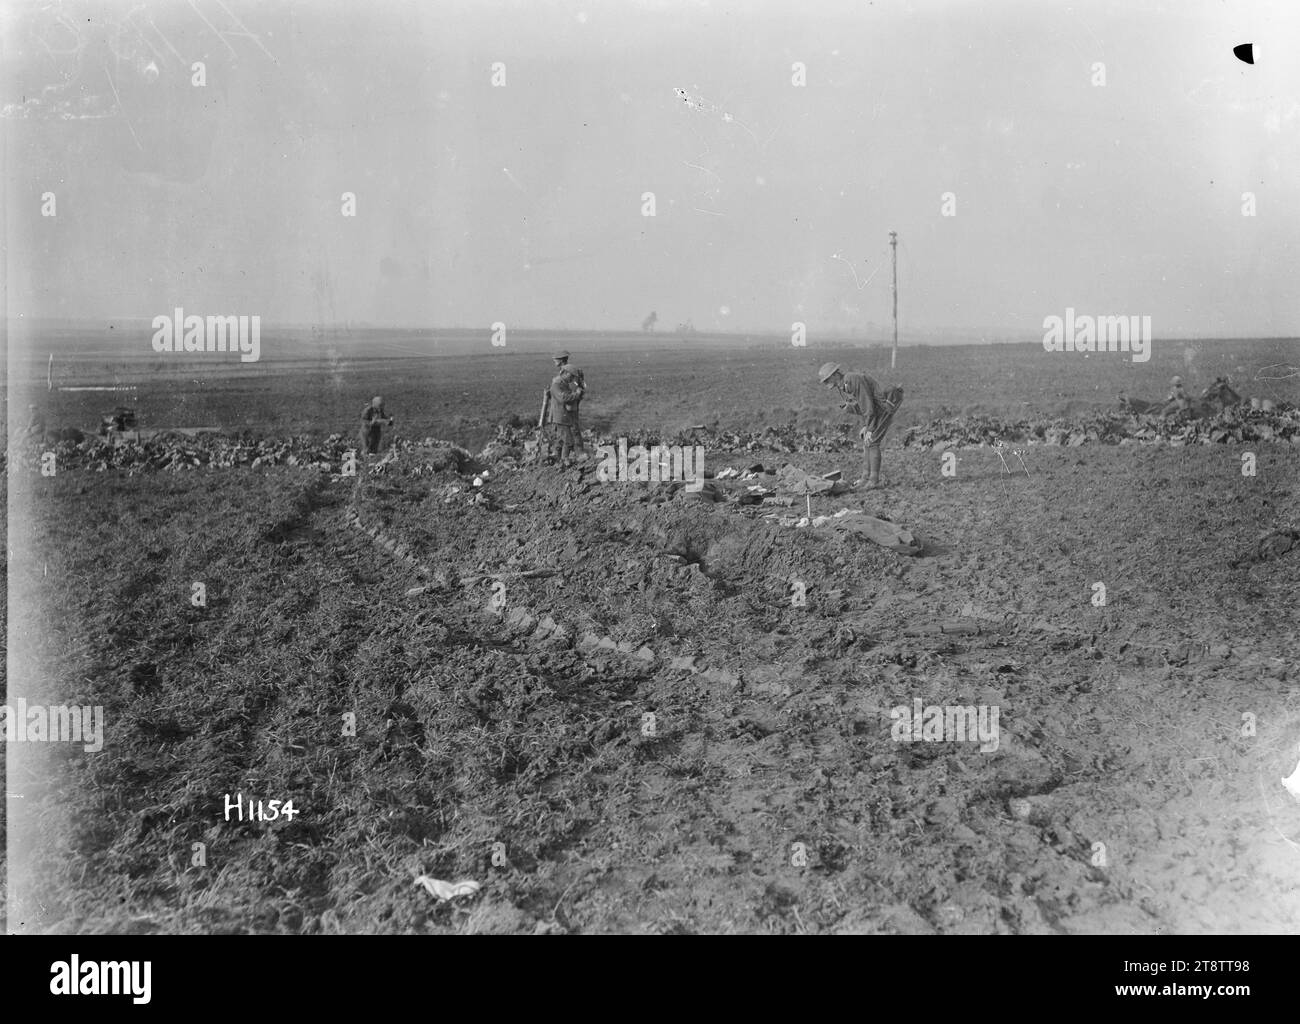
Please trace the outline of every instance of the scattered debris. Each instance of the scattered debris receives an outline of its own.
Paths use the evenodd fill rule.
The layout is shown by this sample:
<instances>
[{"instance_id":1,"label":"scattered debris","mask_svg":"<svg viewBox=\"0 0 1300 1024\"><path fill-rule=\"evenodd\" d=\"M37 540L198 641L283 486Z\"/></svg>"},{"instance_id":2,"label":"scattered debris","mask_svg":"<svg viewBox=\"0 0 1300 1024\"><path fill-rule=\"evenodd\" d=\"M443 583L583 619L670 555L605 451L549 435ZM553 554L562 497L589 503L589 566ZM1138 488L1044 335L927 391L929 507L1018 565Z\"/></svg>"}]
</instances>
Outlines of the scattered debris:
<instances>
[{"instance_id":1,"label":"scattered debris","mask_svg":"<svg viewBox=\"0 0 1300 1024\"><path fill-rule=\"evenodd\" d=\"M459 578L459 582L462 587L468 587L487 579L500 580L523 579L533 579L550 577L556 575L557 570L549 569L534 569L508 573L482 573L467 575Z\"/></svg>"},{"instance_id":2,"label":"scattered debris","mask_svg":"<svg viewBox=\"0 0 1300 1024\"><path fill-rule=\"evenodd\" d=\"M441 902L447 901L462 896L472 895L478 892L481 887L480 882L469 880L453 883L420 875L415 878L415 884L423 885L426 890Z\"/></svg>"},{"instance_id":3,"label":"scattered debris","mask_svg":"<svg viewBox=\"0 0 1300 1024\"><path fill-rule=\"evenodd\" d=\"M836 529L850 531L865 537L873 542L896 552L914 556L922 553L924 545L912 532L891 522L866 515L861 515L854 517L841 519L837 517L827 519L825 524ZM813 525L817 526L817 521L813 520Z\"/></svg>"},{"instance_id":4,"label":"scattered debris","mask_svg":"<svg viewBox=\"0 0 1300 1024\"><path fill-rule=\"evenodd\" d=\"M909 628L904 630L903 635L907 637L918 637L932 635L978 635L982 630L978 623L965 620L948 620Z\"/></svg>"},{"instance_id":5,"label":"scattered debris","mask_svg":"<svg viewBox=\"0 0 1300 1024\"><path fill-rule=\"evenodd\" d=\"M805 472L792 464L787 464L777 472L777 490L787 494L835 494L842 493L847 489L841 482L814 476Z\"/></svg>"},{"instance_id":6,"label":"scattered debris","mask_svg":"<svg viewBox=\"0 0 1300 1024\"><path fill-rule=\"evenodd\" d=\"M1229 407L1205 418L1102 411L1074 419L1006 421L982 417L942 419L907 429L902 446L929 450L996 445L1003 437L1024 444L1060 445L1157 443L1188 444L1275 442L1300 446L1300 408L1267 400ZM355 437L336 433L321 441L303 436L289 438L257 437L250 433L171 433L115 443L96 436L71 437L48 444L34 438L13 456L16 464L36 466L43 451L54 451L60 467L136 472L177 471L198 467L296 465L338 473L348 452L357 452L359 472L365 464ZM395 440L365 471L374 476L398 471L415 476L442 472L475 473L481 464L516 461L536 451L536 443L526 429L503 424L477 459L465 449L434 438ZM666 437L643 431L629 441L640 445L700 443L713 452L845 453L858 451L857 439L847 425L817 432L788 425L755 431L733 431L697 425ZM756 461L743 472L724 469L714 480L771 473ZM833 473L811 478L815 483L808 493L823 493L829 485L843 486ZM614 439L592 434L593 444L609 443ZM716 492L705 500L720 500Z\"/></svg>"},{"instance_id":7,"label":"scattered debris","mask_svg":"<svg viewBox=\"0 0 1300 1024\"><path fill-rule=\"evenodd\" d=\"M1271 441L1300 445L1300 409L1283 403L1265 409L1262 402L1257 409L1234 405L1208 417L1166 416L1149 413L1099 412L1074 419L1030 420L1007 421L985 417L938 420L908 429L902 439L903 446L934 450L962 447L998 446L1004 437L1028 444L1075 446L1091 443L1113 444L1136 443L1202 444Z\"/></svg>"}]
</instances>

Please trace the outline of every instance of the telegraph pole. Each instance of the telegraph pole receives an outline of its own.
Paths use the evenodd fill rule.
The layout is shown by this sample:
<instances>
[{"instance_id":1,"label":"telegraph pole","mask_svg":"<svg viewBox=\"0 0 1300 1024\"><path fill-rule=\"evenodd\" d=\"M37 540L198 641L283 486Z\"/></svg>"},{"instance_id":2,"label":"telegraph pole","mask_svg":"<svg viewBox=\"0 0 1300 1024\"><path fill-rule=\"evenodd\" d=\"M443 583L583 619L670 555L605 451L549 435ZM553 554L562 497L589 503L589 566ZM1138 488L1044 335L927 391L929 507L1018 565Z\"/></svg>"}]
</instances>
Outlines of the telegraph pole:
<instances>
[{"instance_id":1,"label":"telegraph pole","mask_svg":"<svg viewBox=\"0 0 1300 1024\"><path fill-rule=\"evenodd\" d=\"M890 231L893 268L893 348L891 354L891 370L895 369L898 343L898 309L897 286L897 232Z\"/></svg>"}]
</instances>

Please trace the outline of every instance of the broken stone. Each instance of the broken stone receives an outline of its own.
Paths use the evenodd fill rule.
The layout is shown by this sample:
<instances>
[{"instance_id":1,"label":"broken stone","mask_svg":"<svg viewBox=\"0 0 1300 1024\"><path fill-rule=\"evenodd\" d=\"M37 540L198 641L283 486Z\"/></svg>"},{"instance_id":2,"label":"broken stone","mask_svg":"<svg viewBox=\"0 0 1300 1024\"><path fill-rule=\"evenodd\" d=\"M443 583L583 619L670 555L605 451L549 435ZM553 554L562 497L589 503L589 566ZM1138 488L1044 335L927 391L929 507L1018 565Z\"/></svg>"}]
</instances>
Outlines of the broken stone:
<instances>
[{"instance_id":1,"label":"broken stone","mask_svg":"<svg viewBox=\"0 0 1300 1024\"><path fill-rule=\"evenodd\" d=\"M931 804L926 813L926 822L933 824L945 824L958 821L960 817L960 809L955 799L950 797L944 797Z\"/></svg>"},{"instance_id":2,"label":"broken stone","mask_svg":"<svg viewBox=\"0 0 1300 1024\"><path fill-rule=\"evenodd\" d=\"M539 620L526 609L517 607L511 610L506 619L508 625L520 632L531 630Z\"/></svg>"},{"instance_id":3,"label":"broken stone","mask_svg":"<svg viewBox=\"0 0 1300 1024\"><path fill-rule=\"evenodd\" d=\"M1028 797L1010 799L1007 804L1013 816L1020 820L1024 820L1036 825L1043 825L1049 823L1051 819L1052 802L1049 796L1036 795Z\"/></svg>"},{"instance_id":4,"label":"broken stone","mask_svg":"<svg viewBox=\"0 0 1300 1024\"><path fill-rule=\"evenodd\" d=\"M725 492L715 484L711 482L706 482L697 490L691 490L685 487L676 493L688 500L710 503L725 499Z\"/></svg>"},{"instance_id":5,"label":"broken stone","mask_svg":"<svg viewBox=\"0 0 1300 1024\"><path fill-rule=\"evenodd\" d=\"M705 679L711 683L717 684L728 690L734 690L740 688L741 680L737 673L727 669L715 667L707 670L703 673Z\"/></svg>"},{"instance_id":6,"label":"broken stone","mask_svg":"<svg viewBox=\"0 0 1300 1024\"><path fill-rule=\"evenodd\" d=\"M676 656L671 659L670 670L675 671L689 671L696 674L698 671L695 664L697 656L691 656Z\"/></svg>"}]
</instances>

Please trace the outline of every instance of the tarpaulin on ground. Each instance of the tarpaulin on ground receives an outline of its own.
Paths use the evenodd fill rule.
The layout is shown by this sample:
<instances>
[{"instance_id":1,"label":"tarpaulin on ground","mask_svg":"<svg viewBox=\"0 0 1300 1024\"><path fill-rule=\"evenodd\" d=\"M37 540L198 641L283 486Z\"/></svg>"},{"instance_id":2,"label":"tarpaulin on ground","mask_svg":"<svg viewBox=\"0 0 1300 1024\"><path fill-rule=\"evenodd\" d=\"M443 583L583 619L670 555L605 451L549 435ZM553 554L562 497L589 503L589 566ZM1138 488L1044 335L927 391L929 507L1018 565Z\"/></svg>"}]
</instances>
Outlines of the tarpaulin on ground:
<instances>
[{"instance_id":1,"label":"tarpaulin on ground","mask_svg":"<svg viewBox=\"0 0 1300 1024\"><path fill-rule=\"evenodd\" d=\"M786 494L838 494L848 490L841 481L831 481L807 473L792 464L788 464L780 468L776 475L775 487L778 492Z\"/></svg>"}]
</instances>

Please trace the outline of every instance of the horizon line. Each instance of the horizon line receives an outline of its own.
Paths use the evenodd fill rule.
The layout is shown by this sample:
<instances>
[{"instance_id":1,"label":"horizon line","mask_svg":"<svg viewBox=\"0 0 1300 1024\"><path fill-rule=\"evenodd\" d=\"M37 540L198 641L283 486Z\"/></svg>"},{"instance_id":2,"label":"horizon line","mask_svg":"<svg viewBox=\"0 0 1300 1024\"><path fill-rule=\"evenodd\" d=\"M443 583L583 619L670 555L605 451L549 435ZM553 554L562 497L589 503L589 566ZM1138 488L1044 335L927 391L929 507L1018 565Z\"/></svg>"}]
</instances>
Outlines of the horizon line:
<instances>
[{"instance_id":1,"label":"horizon line","mask_svg":"<svg viewBox=\"0 0 1300 1024\"><path fill-rule=\"evenodd\" d=\"M510 334L600 334L643 336L647 339L683 341L692 338L790 338L790 329L705 330L697 329L691 332L647 332L631 327L595 327L587 328L517 326L506 328ZM908 336L900 335L899 348L905 347L905 342L922 343L947 334L994 334L1003 336L977 339L957 338L951 344L1034 344L1038 329L944 326L920 329ZM433 326L422 324L380 324L364 321L324 324L298 321L267 321L266 328L273 329L338 331L420 331L461 334L492 333L491 326ZM130 322L153 322L154 316L128 315L105 317L29 317L19 314L9 318L10 323L21 320L30 324L101 325ZM1294 334L1227 334L1175 332L1163 335L1153 335L1153 339L1188 341L1207 340L1290 340L1300 338L1300 331ZM851 328L832 328L816 332L826 336L892 347L892 338L857 333Z\"/></svg>"}]
</instances>

